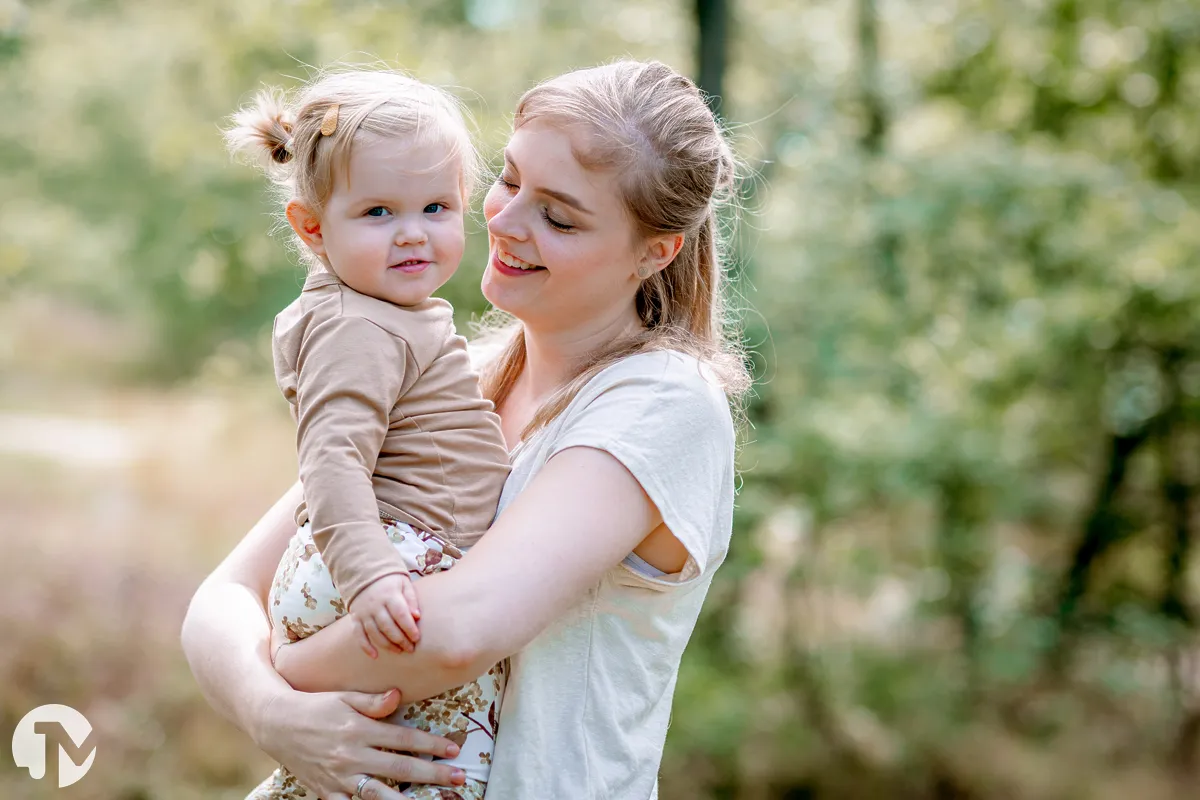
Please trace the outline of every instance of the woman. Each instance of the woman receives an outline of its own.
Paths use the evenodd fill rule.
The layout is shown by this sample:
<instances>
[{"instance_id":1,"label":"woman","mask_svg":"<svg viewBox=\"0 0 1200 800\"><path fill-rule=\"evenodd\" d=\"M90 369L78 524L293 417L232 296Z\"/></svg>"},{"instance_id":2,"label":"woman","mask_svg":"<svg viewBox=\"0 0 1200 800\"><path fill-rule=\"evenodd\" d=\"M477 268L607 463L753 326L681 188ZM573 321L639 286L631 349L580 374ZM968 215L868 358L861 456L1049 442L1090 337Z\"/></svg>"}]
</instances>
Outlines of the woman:
<instances>
[{"instance_id":1,"label":"woman","mask_svg":"<svg viewBox=\"0 0 1200 800\"><path fill-rule=\"evenodd\" d=\"M481 285L487 300L519 321L483 374L484 389L499 411L513 466L494 526L454 569L418 582L421 640L414 652L364 656L344 619L280 651L272 669L264 600L276 564L290 535L298 487L279 501L197 591L184 625L182 644L209 701L322 798L394 800L400 796L374 777L451 786L463 779L443 765L379 748L439 757L455 752L451 742L379 721L404 701L415 702L464 683L503 658L513 657L487 796L492 800L580 797L643 800L654 795L678 665L714 573L725 556L731 531L734 483L734 426L727 399L740 397L749 384L743 361L724 340L715 211L733 184L733 159L719 127L694 84L662 64L621 63L562 75L527 92L518 107L502 174L485 199L491 257Z\"/></svg>"}]
</instances>

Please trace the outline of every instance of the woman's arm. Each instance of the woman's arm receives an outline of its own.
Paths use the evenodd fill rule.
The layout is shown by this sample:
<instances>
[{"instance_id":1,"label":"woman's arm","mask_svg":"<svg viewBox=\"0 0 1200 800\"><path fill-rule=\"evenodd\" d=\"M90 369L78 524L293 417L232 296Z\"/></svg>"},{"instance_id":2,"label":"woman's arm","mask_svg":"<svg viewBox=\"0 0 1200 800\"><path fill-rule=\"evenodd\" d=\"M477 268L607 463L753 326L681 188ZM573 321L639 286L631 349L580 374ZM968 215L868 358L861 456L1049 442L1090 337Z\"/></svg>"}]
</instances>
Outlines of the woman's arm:
<instances>
[{"instance_id":1,"label":"woman's arm","mask_svg":"<svg viewBox=\"0 0 1200 800\"><path fill-rule=\"evenodd\" d=\"M291 515L303 496L298 482L284 494L200 586L189 607L181 633L183 649L203 693L214 709L255 738L255 725L266 705L290 688L272 668L268 651L270 625L265 610L266 599L276 566L294 529Z\"/></svg>"},{"instance_id":2,"label":"woman's arm","mask_svg":"<svg viewBox=\"0 0 1200 800\"><path fill-rule=\"evenodd\" d=\"M424 699L478 677L493 664L523 648L661 524L661 515L635 478L614 456L600 450L577 446L555 455L454 569L416 581L421 613L421 640L414 653L383 653L374 661L359 650L350 627L341 619L309 638L281 648L275 659L278 670L295 688L311 691L341 687L370 692L398 686L406 703Z\"/></svg>"},{"instance_id":3,"label":"woman's arm","mask_svg":"<svg viewBox=\"0 0 1200 800\"><path fill-rule=\"evenodd\" d=\"M272 668L268 651L270 627L265 608L272 578L294 528L292 513L302 494L298 483L272 507L198 589L188 609L181 633L182 646L204 695L217 711L249 734L259 747L282 763L319 796L336 800L351 796L361 774L406 781L450 785L463 782L462 772L414 757L385 753L378 748L443 756L456 755L458 748L450 741L410 728L375 721L394 711L399 702L398 692L372 696L348 692L311 694L295 691ZM401 797L375 782L372 789L380 799Z\"/></svg>"}]
</instances>

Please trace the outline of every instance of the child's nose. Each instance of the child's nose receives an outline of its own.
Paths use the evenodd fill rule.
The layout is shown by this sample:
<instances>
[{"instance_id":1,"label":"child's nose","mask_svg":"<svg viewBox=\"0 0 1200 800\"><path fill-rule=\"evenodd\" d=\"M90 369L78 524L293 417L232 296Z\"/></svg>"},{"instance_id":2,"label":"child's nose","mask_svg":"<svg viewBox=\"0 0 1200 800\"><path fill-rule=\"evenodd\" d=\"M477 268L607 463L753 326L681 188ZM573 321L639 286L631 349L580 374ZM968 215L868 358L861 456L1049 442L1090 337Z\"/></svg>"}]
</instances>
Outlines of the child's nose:
<instances>
[{"instance_id":1,"label":"child's nose","mask_svg":"<svg viewBox=\"0 0 1200 800\"><path fill-rule=\"evenodd\" d=\"M396 234L395 241L397 246L417 245L424 244L427 239L427 234L423 226L416 222L404 222L399 227Z\"/></svg>"}]
</instances>

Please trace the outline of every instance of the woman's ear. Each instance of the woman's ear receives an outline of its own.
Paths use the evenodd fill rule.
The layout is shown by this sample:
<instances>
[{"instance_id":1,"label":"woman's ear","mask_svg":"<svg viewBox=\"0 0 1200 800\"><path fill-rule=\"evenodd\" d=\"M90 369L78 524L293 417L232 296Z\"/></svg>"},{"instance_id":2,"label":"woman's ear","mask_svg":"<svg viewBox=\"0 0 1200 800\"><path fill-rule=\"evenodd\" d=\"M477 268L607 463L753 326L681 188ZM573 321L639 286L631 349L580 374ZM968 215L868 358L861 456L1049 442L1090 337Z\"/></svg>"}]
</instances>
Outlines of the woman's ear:
<instances>
[{"instance_id":1,"label":"woman's ear","mask_svg":"<svg viewBox=\"0 0 1200 800\"><path fill-rule=\"evenodd\" d=\"M325 251L319 218L306 206L298 200L291 200L286 207L286 214L288 222L296 234L313 253L320 257L325 257Z\"/></svg>"},{"instance_id":2,"label":"woman's ear","mask_svg":"<svg viewBox=\"0 0 1200 800\"><path fill-rule=\"evenodd\" d=\"M638 274L647 269L650 273L656 273L664 269L671 263L681 250L684 240L684 235L679 233L662 235L653 237L647 241L642 263Z\"/></svg>"}]
</instances>

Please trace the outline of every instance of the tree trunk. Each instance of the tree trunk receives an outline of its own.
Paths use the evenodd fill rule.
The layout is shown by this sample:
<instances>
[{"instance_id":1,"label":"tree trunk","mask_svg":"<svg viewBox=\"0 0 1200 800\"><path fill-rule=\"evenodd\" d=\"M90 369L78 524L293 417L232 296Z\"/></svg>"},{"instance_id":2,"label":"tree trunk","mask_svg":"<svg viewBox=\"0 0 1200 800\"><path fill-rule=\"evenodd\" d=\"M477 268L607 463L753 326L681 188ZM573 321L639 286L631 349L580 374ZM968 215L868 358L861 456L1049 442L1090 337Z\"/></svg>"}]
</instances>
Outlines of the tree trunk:
<instances>
[{"instance_id":1,"label":"tree trunk","mask_svg":"<svg viewBox=\"0 0 1200 800\"><path fill-rule=\"evenodd\" d=\"M979 585L986 567L987 547L981 539L979 524L985 516L979 502L980 489L969 475L959 470L951 470L937 481L939 501L939 520L937 542L938 560L948 579L949 591L946 601L947 609L957 624L961 639L961 650L965 668L966 710L973 708L980 689L980 644L982 631L979 610Z\"/></svg>"},{"instance_id":2,"label":"tree trunk","mask_svg":"<svg viewBox=\"0 0 1200 800\"><path fill-rule=\"evenodd\" d=\"M880 66L877 0L856 0L857 34L860 66L859 73L859 87L860 101L865 117L865 123L859 144L868 154L875 156L882 153L888 126L888 122L880 86Z\"/></svg>"},{"instance_id":3,"label":"tree trunk","mask_svg":"<svg viewBox=\"0 0 1200 800\"><path fill-rule=\"evenodd\" d=\"M889 121L880 83L879 24L876 0L857 0L856 6L859 61L859 100L864 118L859 144L867 162L865 166L869 202L878 202L878 193L870 186L872 162L884 154ZM875 265L879 281L886 294L895 302L902 302L906 291L898 263L899 237L894 231L880 230L873 237L871 258Z\"/></svg>"},{"instance_id":4,"label":"tree trunk","mask_svg":"<svg viewBox=\"0 0 1200 800\"><path fill-rule=\"evenodd\" d=\"M1071 563L1060 580L1057 595L1057 615L1058 629L1051 655L1051 663L1060 666L1064 648L1064 634L1074 620L1078 605L1086 592L1093 566L1104 553L1125 536L1126 530L1114 508L1118 492L1124 480L1130 460L1134 454L1149 438L1157 422L1155 417L1130 434L1113 434L1109 439L1107 467L1096 488L1092 505L1079 540L1074 549Z\"/></svg>"},{"instance_id":5,"label":"tree trunk","mask_svg":"<svg viewBox=\"0 0 1200 800\"><path fill-rule=\"evenodd\" d=\"M1168 397L1159 435L1162 489L1170 534L1164 567L1164 585L1161 606L1163 613L1190 624L1192 616L1186 593L1186 571L1192 548L1192 517L1190 508L1193 494L1193 482L1189 476L1186 449L1191 440L1186 427L1183 405L1184 400L1178 373L1183 358L1181 353L1171 353L1165 358L1164 373Z\"/></svg>"},{"instance_id":6,"label":"tree trunk","mask_svg":"<svg viewBox=\"0 0 1200 800\"><path fill-rule=\"evenodd\" d=\"M697 84L705 94L714 115L721 112L724 79L727 66L729 23L729 0L695 0L695 14L698 26L697 67Z\"/></svg>"}]
</instances>

